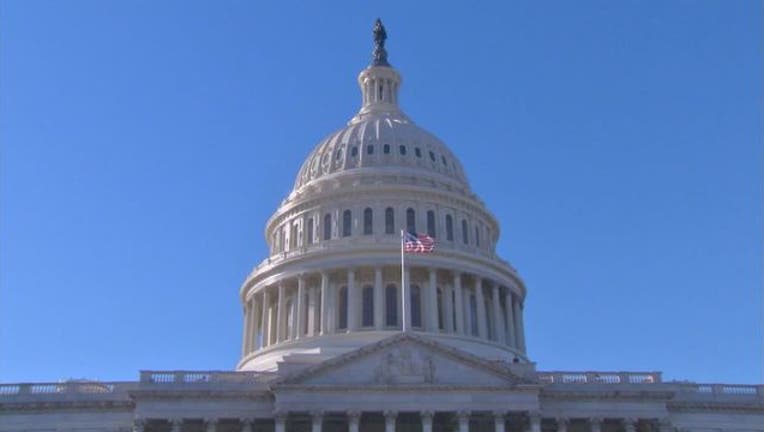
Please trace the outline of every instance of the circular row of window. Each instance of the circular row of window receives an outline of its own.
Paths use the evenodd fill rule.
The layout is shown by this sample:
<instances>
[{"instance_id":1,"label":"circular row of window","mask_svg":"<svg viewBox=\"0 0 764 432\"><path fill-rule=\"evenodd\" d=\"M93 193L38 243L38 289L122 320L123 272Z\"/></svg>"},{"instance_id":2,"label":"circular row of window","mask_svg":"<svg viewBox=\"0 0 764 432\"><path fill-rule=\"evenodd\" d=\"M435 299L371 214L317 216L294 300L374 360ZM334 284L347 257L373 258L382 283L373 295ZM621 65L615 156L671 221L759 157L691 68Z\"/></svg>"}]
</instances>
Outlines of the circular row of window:
<instances>
[{"instance_id":1,"label":"circular row of window","mask_svg":"<svg viewBox=\"0 0 764 432\"><path fill-rule=\"evenodd\" d=\"M309 217L305 222L305 241L300 240L300 222L286 223L279 229L274 232L271 244L274 253L283 252L301 246L311 245L317 242L316 230L319 221L314 221L314 217ZM474 224L474 235L470 236L469 224L466 218L461 218L460 240L465 245L481 246L481 231L490 242L491 236L490 229L479 223ZM353 235L352 212L349 208L342 212L340 223L338 227L337 237L349 237ZM362 225L362 235L374 235L374 210L368 206L363 212ZM396 233L395 208L387 207L384 212L384 234L392 235ZM322 234L320 239L327 241L333 239L333 213L324 213L322 224ZM450 214L446 214L442 233L446 241L455 242L455 230L454 217ZM436 226L435 210L426 210L426 234L436 239L439 235ZM413 208L408 208L405 213L407 232L417 233L416 212Z\"/></svg>"}]
</instances>

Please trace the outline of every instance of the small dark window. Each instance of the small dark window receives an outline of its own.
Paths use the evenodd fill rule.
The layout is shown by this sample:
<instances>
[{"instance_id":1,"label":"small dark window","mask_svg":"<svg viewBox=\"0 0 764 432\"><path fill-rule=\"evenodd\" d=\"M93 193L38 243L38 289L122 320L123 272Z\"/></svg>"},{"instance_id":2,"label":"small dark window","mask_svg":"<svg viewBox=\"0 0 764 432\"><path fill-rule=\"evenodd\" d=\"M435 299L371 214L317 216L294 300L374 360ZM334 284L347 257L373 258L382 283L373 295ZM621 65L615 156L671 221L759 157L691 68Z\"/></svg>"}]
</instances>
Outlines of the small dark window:
<instances>
[{"instance_id":1,"label":"small dark window","mask_svg":"<svg viewBox=\"0 0 764 432\"><path fill-rule=\"evenodd\" d=\"M464 218L462 221L462 239L464 244L468 244L468 226L467 222Z\"/></svg>"},{"instance_id":2,"label":"small dark window","mask_svg":"<svg viewBox=\"0 0 764 432\"><path fill-rule=\"evenodd\" d=\"M399 145L399 151L401 155L406 155L406 146L404 145Z\"/></svg>"},{"instance_id":3,"label":"small dark window","mask_svg":"<svg viewBox=\"0 0 764 432\"><path fill-rule=\"evenodd\" d=\"M427 234L431 237L436 237L435 220L435 216L434 211L430 210L428 211L427 212Z\"/></svg>"},{"instance_id":4,"label":"small dark window","mask_svg":"<svg viewBox=\"0 0 764 432\"><path fill-rule=\"evenodd\" d=\"M445 219L446 227L446 231L447 239L448 241L452 241L454 240L453 235L453 223L452 216L450 215L446 215L446 221Z\"/></svg>"},{"instance_id":5,"label":"small dark window","mask_svg":"<svg viewBox=\"0 0 764 432\"><path fill-rule=\"evenodd\" d=\"M415 150L415 155L419 158L421 158L421 149L418 147L416 147Z\"/></svg>"},{"instance_id":6,"label":"small dark window","mask_svg":"<svg viewBox=\"0 0 764 432\"><path fill-rule=\"evenodd\" d=\"M306 235L307 244L313 244L314 230L314 225L313 218L309 218L307 221L307 237Z\"/></svg>"},{"instance_id":7,"label":"small dark window","mask_svg":"<svg viewBox=\"0 0 764 432\"><path fill-rule=\"evenodd\" d=\"M339 314L338 325L338 329L347 329L348 321L348 296L347 287L343 285L340 289L338 297L339 308L338 312Z\"/></svg>"},{"instance_id":8,"label":"small dark window","mask_svg":"<svg viewBox=\"0 0 764 432\"><path fill-rule=\"evenodd\" d=\"M384 144L383 149L383 153L385 154L389 154L390 152L390 145L388 144Z\"/></svg>"},{"instance_id":9,"label":"small dark window","mask_svg":"<svg viewBox=\"0 0 764 432\"><path fill-rule=\"evenodd\" d=\"M381 101L383 100L383 86L380 85L378 91L379 89L378 96L378 100Z\"/></svg>"},{"instance_id":10,"label":"small dark window","mask_svg":"<svg viewBox=\"0 0 764 432\"><path fill-rule=\"evenodd\" d=\"M352 157L356 157L358 154L358 148L359 147L355 146L351 148L351 155Z\"/></svg>"},{"instance_id":11,"label":"small dark window","mask_svg":"<svg viewBox=\"0 0 764 432\"><path fill-rule=\"evenodd\" d=\"M397 326L397 314L398 310L397 293L397 287L391 284L386 287L385 292L385 309L386 313L385 326Z\"/></svg>"},{"instance_id":12,"label":"small dark window","mask_svg":"<svg viewBox=\"0 0 764 432\"><path fill-rule=\"evenodd\" d=\"M342 223L343 227L342 232L343 237L346 237L351 235L352 215L350 210L345 210L343 213L343 219Z\"/></svg>"},{"instance_id":13,"label":"small dark window","mask_svg":"<svg viewBox=\"0 0 764 432\"><path fill-rule=\"evenodd\" d=\"M411 288L410 298L411 316L411 323L412 327L422 327L421 295L421 291L419 285L413 285Z\"/></svg>"},{"instance_id":14,"label":"small dark window","mask_svg":"<svg viewBox=\"0 0 764 432\"><path fill-rule=\"evenodd\" d=\"M444 166L447 166L447 162L445 156L442 156L442 162Z\"/></svg>"},{"instance_id":15,"label":"small dark window","mask_svg":"<svg viewBox=\"0 0 764 432\"><path fill-rule=\"evenodd\" d=\"M366 208L364 211L364 233L365 235L369 235L373 233L373 212L371 208Z\"/></svg>"},{"instance_id":16,"label":"small dark window","mask_svg":"<svg viewBox=\"0 0 764 432\"><path fill-rule=\"evenodd\" d=\"M324 225L323 229L324 237L323 235L324 240L330 240L331 238L331 215L332 214L328 213L324 215Z\"/></svg>"},{"instance_id":17,"label":"small dark window","mask_svg":"<svg viewBox=\"0 0 764 432\"><path fill-rule=\"evenodd\" d=\"M385 211L385 233L388 234L393 234L394 232L394 210L392 207L388 207Z\"/></svg>"},{"instance_id":18,"label":"small dark window","mask_svg":"<svg viewBox=\"0 0 764 432\"><path fill-rule=\"evenodd\" d=\"M406 216L407 228L408 232L412 233L416 233L415 211L411 208L408 208L406 212Z\"/></svg>"},{"instance_id":19,"label":"small dark window","mask_svg":"<svg viewBox=\"0 0 764 432\"><path fill-rule=\"evenodd\" d=\"M374 146L372 145L367 145L367 154L371 155L372 154L374 153Z\"/></svg>"},{"instance_id":20,"label":"small dark window","mask_svg":"<svg viewBox=\"0 0 764 432\"><path fill-rule=\"evenodd\" d=\"M364 286L362 293L362 327L370 327L374 325L374 295L372 286Z\"/></svg>"},{"instance_id":21,"label":"small dark window","mask_svg":"<svg viewBox=\"0 0 764 432\"><path fill-rule=\"evenodd\" d=\"M429 154L431 161L435 162L434 161L436 160L434 152L430 151Z\"/></svg>"},{"instance_id":22,"label":"small dark window","mask_svg":"<svg viewBox=\"0 0 764 432\"><path fill-rule=\"evenodd\" d=\"M336 160L340 160L342 156L342 149L338 149L336 153Z\"/></svg>"}]
</instances>

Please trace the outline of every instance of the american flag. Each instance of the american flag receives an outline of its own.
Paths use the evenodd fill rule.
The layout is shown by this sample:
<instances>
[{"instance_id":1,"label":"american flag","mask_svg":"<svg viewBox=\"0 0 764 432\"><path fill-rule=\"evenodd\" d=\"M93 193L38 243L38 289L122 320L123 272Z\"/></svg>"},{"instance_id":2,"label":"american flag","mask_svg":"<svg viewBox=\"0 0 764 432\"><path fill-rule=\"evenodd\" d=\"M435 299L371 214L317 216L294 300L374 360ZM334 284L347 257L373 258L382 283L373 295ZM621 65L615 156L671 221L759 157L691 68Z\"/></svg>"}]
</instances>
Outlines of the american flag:
<instances>
[{"instance_id":1,"label":"american flag","mask_svg":"<svg viewBox=\"0 0 764 432\"><path fill-rule=\"evenodd\" d=\"M435 239L427 234L419 234L407 232L404 232L403 236L404 246L404 251L408 253L432 253L434 249Z\"/></svg>"}]
</instances>

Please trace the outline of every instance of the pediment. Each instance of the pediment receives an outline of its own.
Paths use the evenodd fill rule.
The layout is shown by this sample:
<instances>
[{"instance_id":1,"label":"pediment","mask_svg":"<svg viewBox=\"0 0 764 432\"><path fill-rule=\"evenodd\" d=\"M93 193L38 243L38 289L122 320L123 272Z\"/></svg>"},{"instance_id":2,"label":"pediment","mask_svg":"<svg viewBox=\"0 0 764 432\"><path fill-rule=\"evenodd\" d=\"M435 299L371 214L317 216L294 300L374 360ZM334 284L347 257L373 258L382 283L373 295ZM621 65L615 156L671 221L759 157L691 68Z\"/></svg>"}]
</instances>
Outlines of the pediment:
<instances>
[{"instance_id":1,"label":"pediment","mask_svg":"<svg viewBox=\"0 0 764 432\"><path fill-rule=\"evenodd\" d=\"M331 359L285 378L280 384L310 386L352 386L447 386L470 387L505 387L521 384L532 384L529 379L513 374L505 364L487 361L460 350L444 346L423 336L407 334L400 334Z\"/></svg>"}]
</instances>

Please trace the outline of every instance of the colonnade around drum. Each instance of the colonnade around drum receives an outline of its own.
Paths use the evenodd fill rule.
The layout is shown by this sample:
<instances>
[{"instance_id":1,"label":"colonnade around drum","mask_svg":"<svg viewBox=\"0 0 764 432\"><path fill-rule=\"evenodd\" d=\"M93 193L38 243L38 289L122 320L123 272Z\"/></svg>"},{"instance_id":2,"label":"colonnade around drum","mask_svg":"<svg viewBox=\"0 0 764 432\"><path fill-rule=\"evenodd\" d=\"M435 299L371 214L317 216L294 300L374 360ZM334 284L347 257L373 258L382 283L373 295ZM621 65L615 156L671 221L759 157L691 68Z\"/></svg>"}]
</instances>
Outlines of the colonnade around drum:
<instances>
[{"instance_id":1,"label":"colonnade around drum","mask_svg":"<svg viewBox=\"0 0 764 432\"><path fill-rule=\"evenodd\" d=\"M285 278L257 290L248 296L245 305L245 335L242 350L245 355L283 342L329 334L378 330L401 330L403 313L400 267L377 266L338 269L304 273L294 277ZM406 307L408 328L417 331L451 334L479 338L510 347L521 353L526 352L523 324L523 300L509 282L502 282L478 275L431 267L412 266L404 271L408 301Z\"/></svg>"}]
</instances>

